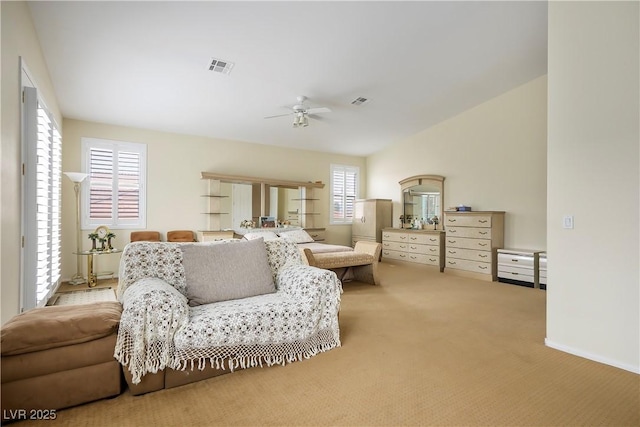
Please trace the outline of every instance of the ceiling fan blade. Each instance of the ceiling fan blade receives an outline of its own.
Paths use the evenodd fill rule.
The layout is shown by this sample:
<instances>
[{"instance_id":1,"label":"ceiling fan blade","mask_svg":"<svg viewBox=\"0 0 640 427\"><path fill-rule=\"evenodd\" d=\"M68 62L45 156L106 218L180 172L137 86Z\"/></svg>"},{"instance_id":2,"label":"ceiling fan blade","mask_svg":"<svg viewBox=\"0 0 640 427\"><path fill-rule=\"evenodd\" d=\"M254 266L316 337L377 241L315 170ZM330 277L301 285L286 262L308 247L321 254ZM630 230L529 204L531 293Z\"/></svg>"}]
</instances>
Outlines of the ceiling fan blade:
<instances>
[{"instance_id":1,"label":"ceiling fan blade","mask_svg":"<svg viewBox=\"0 0 640 427\"><path fill-rule=\"evenodd\" d=\"M332 111L329 108L325 107L313 107L315 108L310 108L305 111L309 114L328 113Z\"/></svg>"},{"instance_id":2,"label":"ceiling fan blade","mask_svg":"<svg viewBox=\"0 0 640 427\"><path fill-rule=\"evenodd\" d=\"M277 115L269 116L264 117L265 119L281 117L288 116L294 114L293 112L289 113L281 114Z\"/></svg>"},{"instance_id":3,"label":"ceiling fan blade","mask_svg":"<svg viewBox=\"0 0 640 427\"><path fill-rule=\"evenodd\" d=\"M327 117L319 115L311 114L306 115L311 119L324 122L328 121Z\"/></svg>"}]
</instances>

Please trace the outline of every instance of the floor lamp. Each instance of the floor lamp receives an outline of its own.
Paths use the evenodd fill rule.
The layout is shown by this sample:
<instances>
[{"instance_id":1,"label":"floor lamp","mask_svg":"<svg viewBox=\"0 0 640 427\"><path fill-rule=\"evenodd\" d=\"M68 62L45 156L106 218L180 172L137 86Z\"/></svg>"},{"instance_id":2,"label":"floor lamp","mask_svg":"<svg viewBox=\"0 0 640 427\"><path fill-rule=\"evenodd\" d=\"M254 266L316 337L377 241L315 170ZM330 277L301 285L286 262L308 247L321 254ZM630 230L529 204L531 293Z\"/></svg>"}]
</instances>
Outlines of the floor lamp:
<instances>
[{"instance_id":1,"label":"floor lamp","mask_svg":"<svg viewBox=\"0 0 640 427\"><path fill-rule=\"evenodd\" d=\"M76 208L76 238L77 270L76 274L71 278L69 283L75 285L83 284L87 281L83 276L81 271L82 259L80 254L82 246L81 241L80 214L80 189L82 181L88 176L88 174L76 172L63 172L74 184Z\"/></svg>"}]
</instances>

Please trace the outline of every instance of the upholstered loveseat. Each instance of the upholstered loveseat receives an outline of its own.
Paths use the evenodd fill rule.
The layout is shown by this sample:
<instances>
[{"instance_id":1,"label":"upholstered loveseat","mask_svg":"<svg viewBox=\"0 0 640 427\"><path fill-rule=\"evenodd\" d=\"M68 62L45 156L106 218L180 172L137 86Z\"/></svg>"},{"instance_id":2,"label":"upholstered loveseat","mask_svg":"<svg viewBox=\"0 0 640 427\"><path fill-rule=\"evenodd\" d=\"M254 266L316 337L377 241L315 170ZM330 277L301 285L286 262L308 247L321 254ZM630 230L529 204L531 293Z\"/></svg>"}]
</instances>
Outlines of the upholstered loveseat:
<instances>
[{"instance_id":1,"label":"upholstered loveseat","mask_svg":"<svg viewBox=\"0 0 640 427\"><path fill-rule=\"evenodd\" d=\"M119 275L118 298L123 305L123 310L114 357L123 365L125 376L133 395L180 385L243 368L287 363L307 358L340 345L338 317L342 287L334 272L305 265L296 244L286 239L267 241L259 240L203 244L199 243L137 242L126 246L122 255Z\"/></svg>"}]
</instances>

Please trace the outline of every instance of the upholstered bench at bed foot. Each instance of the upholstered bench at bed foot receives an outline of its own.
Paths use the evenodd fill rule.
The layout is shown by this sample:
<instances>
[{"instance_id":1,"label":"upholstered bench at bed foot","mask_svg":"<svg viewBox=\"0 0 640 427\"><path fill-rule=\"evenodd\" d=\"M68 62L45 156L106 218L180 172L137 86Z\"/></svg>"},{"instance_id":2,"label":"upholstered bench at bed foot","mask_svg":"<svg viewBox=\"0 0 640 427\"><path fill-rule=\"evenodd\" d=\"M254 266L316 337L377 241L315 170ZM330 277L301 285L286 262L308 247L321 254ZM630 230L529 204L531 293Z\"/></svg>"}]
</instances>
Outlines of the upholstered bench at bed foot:
<instances>
[{"instance_id":1,"label":"upholstered bench at bed foot","mask_svg":"<svg viewBox=\"0 0 640 427\"><path fill-rule=\"evenodd\" d=\"M33 410L56 410L120 394L122 385L122 372L120 364L113 358L117 331L122 309L119 302L100 302L82 305L55 306L32 309L15 317L1 327L1 407L4 421L10 421L11 414L18 416Z\"/></svg>"},{"instance_id":2,"label":"upholstered bench at bed foot","mask_svg":"<svg viewBox=\"0 0 640 427\"><path fill-rule=\"evenodd\" d=\"M348 278L359 281L379 285L378 270L378 266L381 250L381 244L376 242L362 241L357 241L353 251L324 253L312 253L310 249L305 248L304 253L310 266L336 271L340 280L342 281Z\"/></svg>"}]
</instances>

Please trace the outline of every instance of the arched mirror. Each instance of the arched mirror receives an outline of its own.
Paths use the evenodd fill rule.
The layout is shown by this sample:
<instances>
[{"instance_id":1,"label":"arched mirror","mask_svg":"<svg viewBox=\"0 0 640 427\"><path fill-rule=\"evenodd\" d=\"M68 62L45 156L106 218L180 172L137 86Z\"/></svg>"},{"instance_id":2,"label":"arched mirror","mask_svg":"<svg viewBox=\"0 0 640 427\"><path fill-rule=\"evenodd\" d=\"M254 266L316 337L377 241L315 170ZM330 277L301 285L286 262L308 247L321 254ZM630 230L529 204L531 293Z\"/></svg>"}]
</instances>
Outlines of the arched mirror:
<instances>
[{"instance_id":1,"label":"arched mirror","mask_svg":"<svg viewBox=\"0 0 640 427\"><path fill-rule=\"evenodd\" d=\"M400 180L402 207L403 211L401 219L401 228L420 228L442 230L443 205L444 195L444 177L437 175L419 175Z\"/></svg>"}]
</instances>

